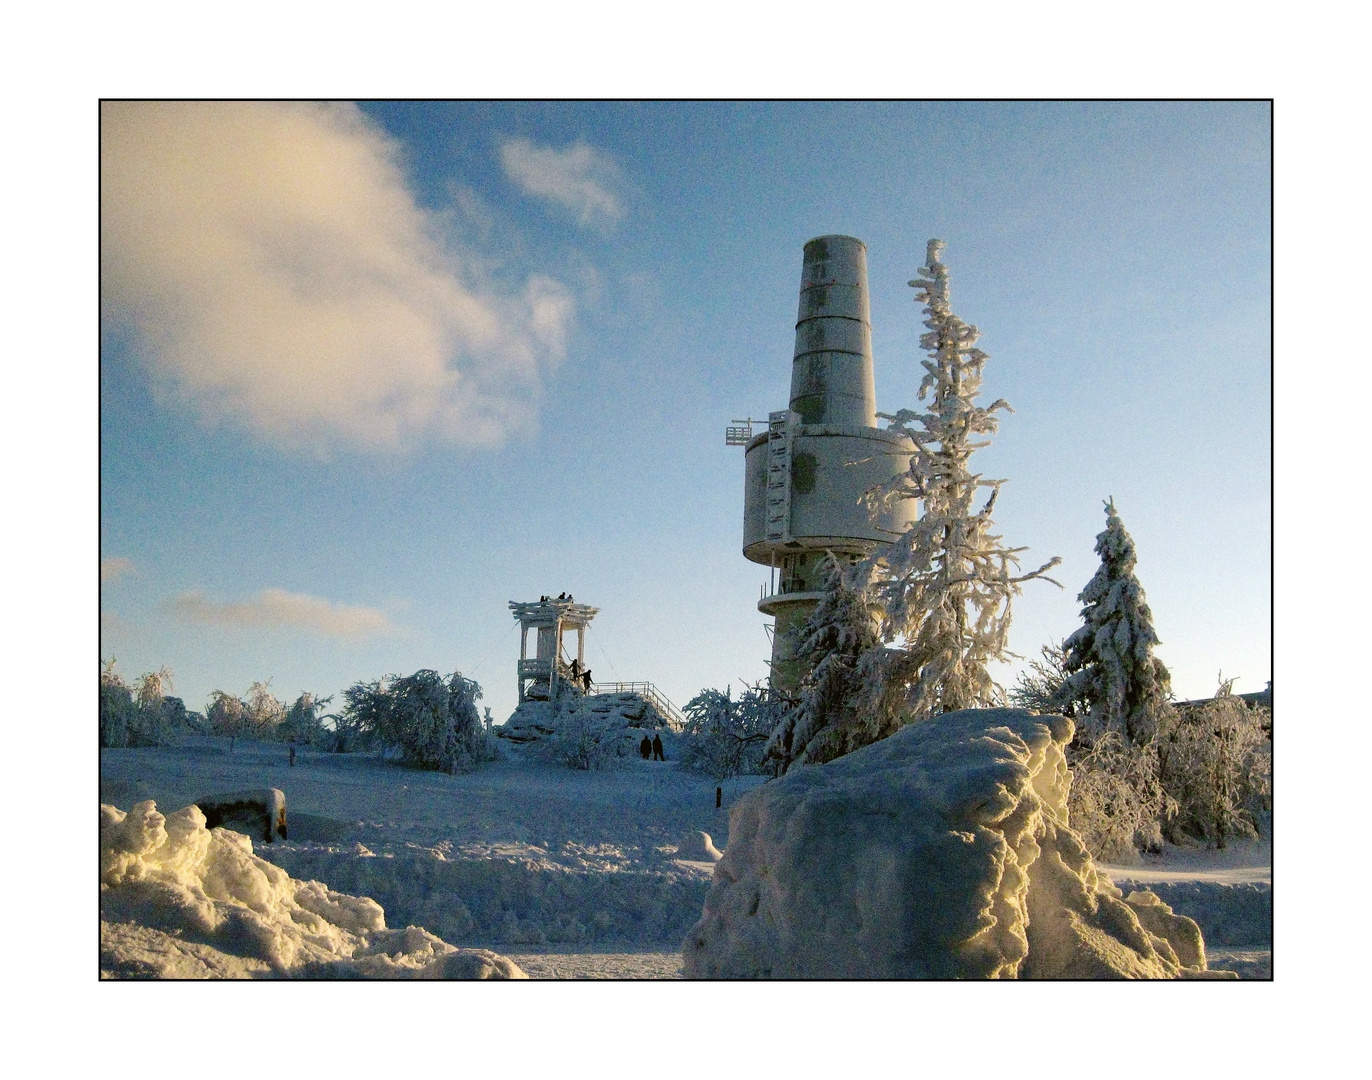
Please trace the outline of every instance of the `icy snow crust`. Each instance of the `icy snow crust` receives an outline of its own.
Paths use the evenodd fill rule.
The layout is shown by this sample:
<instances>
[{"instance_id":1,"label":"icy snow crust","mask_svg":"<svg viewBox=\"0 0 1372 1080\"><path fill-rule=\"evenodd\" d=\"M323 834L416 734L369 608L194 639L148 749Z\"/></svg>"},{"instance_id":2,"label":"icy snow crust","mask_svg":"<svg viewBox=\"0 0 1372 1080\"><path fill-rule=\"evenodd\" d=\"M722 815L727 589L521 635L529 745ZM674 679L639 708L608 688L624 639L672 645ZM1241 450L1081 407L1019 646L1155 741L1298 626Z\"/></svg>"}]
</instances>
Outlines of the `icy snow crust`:
<instances>
[{"instance_id":1,"label":"icy snow crust","mask_svg":"<svg viewBox=\"0 0 1372 1080\"><path fill-rule=\"evenodd\" d=\"M1070 778L1063 751L1073 735L1070 720L1009 709L959 711L906 727L893 736L824 765L803 766L740 799L731 812L729 841L699 922L682 945L686 978L1169 978L1208 974L1200 929L1145 889L1125 895L1102 874L1067 823L1066 799Z\"/></svg>"},{"instance_id":2,"label":"icy snow crust","mask_svg":"<svg viewBox=\"0 0 1372 1080\"><path fill-rule=\"evenodd\" d=\"M204 813L194 804L164 817L151 800L139 803L127 814L111 805L100 805L101 907L101 977L222 978L269 977L358 978L527 978L510 960L484 950L459 950L420 928L386 929L383 908L370 898L341 894L316 881L299 881L254 854L251 839L227 828L207 829Z\"/></svg>"}]
</instances>

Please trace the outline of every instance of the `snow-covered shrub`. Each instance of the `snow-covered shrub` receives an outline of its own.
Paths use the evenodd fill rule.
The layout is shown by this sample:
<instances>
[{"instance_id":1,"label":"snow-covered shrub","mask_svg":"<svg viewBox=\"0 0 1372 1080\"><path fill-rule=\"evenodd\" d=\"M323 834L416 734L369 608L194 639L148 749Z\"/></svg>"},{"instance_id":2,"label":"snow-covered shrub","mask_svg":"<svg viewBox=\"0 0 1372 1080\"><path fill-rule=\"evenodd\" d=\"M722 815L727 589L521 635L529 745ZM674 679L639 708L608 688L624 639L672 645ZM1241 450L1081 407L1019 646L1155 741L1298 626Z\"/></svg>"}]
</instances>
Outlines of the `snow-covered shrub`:
<instances>
[{"instance_id":1,"label":"snow-covered shrub","mask_svg":"<svg viewBox=\"0 0 1372 1080\"><path fill-rule=\"evenodd\" d=\"M739 698L733 700L730 687L722 692L715 689L704 689L684 707L685 724L678 739L680 758L683 765L722 780L730 777L772 771L764 764L764 753L769 740L794 704L790 699L760 684L745 687Z\"/></svg>"},{"instance_id":2,"label":"snow-covered shrub","mask_svg":"<svg viewBox=\"0 0 1372 1080\"><path fill-rule=\"evenodd\" d=\"M558 712L552 734L542 741L542 749L551 760L581 771L598 770L613 767L617 762L630 758L637 750L637 741L619 714L604 714L593 711L587 699L583 698L565 703Z\"/></svg>"},{"instance_id":3,"label":"snow-covered shrub","mask_svg":"<svg viewBox=\"0 0 1372 1080\"><path fill-rule=\"evenodd\" d=\"M1110 499L1106 504L1107 526L1096 538L1095 552L1102 558L1098 571L1079 595L1084 625L1064 641L1062 669L1068 676L1061 687L1060 709L1071 709L1078 722L1078 737L1087 743L1106 731L1118 731L1140 746L1154 736L1170 695L1170 676L1164 664L1152 654L1159 641L1145 596L1135 573L1137 558L1134 544Z\"/></svg>"},{"instance_id":4,"label":"snow-covered shrub","mask_svg":"<svg viewBox=\"0 0 1372 1080\"><path fill-rule=\"evenodd\" d=\"M1068 798L1069 822L1094 857L1106 860L1128 860L1140 851L1160 851L1163 841L1163 824L1176 812L1176 805L1160 783L1157 748L1153 742L1139 746L1114 731L1101 734L1089 746L1075 741L1068 749L1067 758L1073 774Z\"/></svg>"},{"instance_id":5,"label":"snow-covered shrub","mask_svg":"<svg viewBox=\"0 0 1372 1080\"><path fill-rule=\"evenodd\" d=\"M208 724L203 714L186 709L185 703L181 698L169 695L162 699L161 708L164 723L171 732L202 735L210 734Z\"/></svg>"},{"instance_id":6,"label":"snow-covered shrub","mask_svg":"<svg viewBox=\"0 0 1372 1080\"><path fill-rule=\"evenodd\" d=\"M1226 683L1213 700L1166 710L1156 740L1159 776L1169 796L1176 802L1176 811L1165 826L1167 838L1179 843L1188 838L1203 840L1223 849L1231 838L1256 835L1259 815L1272 808L1272 782L1271 709L1250 705L1232 693Z\"/></svg>"},{"instance_id":7,"label":"snow-covered shrub","mask_svg":"<svg viewBox=\"0 0 1372 1080\"><path fill-rule=\"evenodd\" d=\"M216 688L211 695L211 700L206 709L206 717L212 735L224 737L247 737L250 729L246 704L236 696Z\"/></svg>"},{"instance_id":8,"label":"snow-covered shrub","mask_svg":"<svg viewBox=\"0 0 1372 1080\"><path fill-rule=\"evenodd\" d=\"M882 640L902 642L885 676L887 694L898 692L905 699L900 710L902 721L922 719L942 712L1001 703L1004 696L987 671L989 663L1008 659L1007 639L1012 600L1026 580L1044 578L1058 557L1029 573L1018 574L1020 548L1007 548L993 532L991 513L1003 480L989 480L968 468L971 453L988 444L973 437L994 433L998 425L997 411L1011 408L1000 398L986 408L976 404L987 354L974 346L980 332L951 312L948 271L939 258L945 243L931 239L921 277L911 282L928 318L919 344L930 353L918 394L922 401L933 391L927 411L899 410L888 429L908 436L916 447L907 472L869 494L872 506L914 499L920 502L920 515L903 536L870 558L880 572L874 585L883 609ZM981 488L989 493L979 510L973 505Z\"/></svg>"},{"instance_id":9,"label":"snow-covered shrub","mask_svg":"<svg viewBox=\"0 0 1372 1080\"><path fill-rule=\"evenodd\" d=\"M266 741L279 740L281 736L280 728L286 717L286 706L269 691L270 679L266 683L258 681L252 684L244 701L246 730L240 733L252 738Z\"/></svg>"},{"instance_id":10,"label":"snow-covered shrub","mask_svg":"<svg viewBox=\"0 0 1372 1080\"><path fill-rule=\"evenodd\" d=\"M112 660L101 668L99 690L99 723L100 743L101 747L128 747L165 745L171 734L170 718L176 715L175 706L169 707L164 691L170 688L171 672L164 667L157 672L144 674L131 688L115 670ZM179 699L170 699L180 704ZM183 703L180 712L185 712Z\"/></svg>"},{"instance_id":11,"label":"snow-covered shrub","mask_svg":"<svg viewBox=\"0 0 1372 1080\"><path fill-rule=\"evenodd\" d=\"M498 754L474 704L481 696L480 685L456 672L445 677L430 669L423 669L408 677L393 675L370 683L359 682L345 691L346 706L340 727L345 734L356 732L385 750L398 752L403 763L417 767L454 773L469 771L482 762L494 760Z\"/></svg>"},{"instance_id":12,"label":"snow-covered shrub","mask_svg":"<svg viewBox=\"0 0 1372 1080\"><path fill-rule=\"evenodd\" d=\"M804 671L798 705L786 711L767 744L765 755L783 774L792 762L817 763L828 761L890 735L901 726L900 714L887 691L886 671L891 659L878 634L878 611L872 601L871 564L846 565L829 552L821 566L824 595L801 629L797 656Z\"/></svg>"},{"instance_id":13,"label":"snow-covered shrub","mask_svg":"<svg viewBox=\"0 0 1372 1080\"><path fill-rule=\"evenodd\" d=\"M306 691L286 710L279 732L281 738L301 745L317 747L334 745L335 732L325 725L322 711L331 701L333 697L319 698Z\"/></svg>"}]
</instances>

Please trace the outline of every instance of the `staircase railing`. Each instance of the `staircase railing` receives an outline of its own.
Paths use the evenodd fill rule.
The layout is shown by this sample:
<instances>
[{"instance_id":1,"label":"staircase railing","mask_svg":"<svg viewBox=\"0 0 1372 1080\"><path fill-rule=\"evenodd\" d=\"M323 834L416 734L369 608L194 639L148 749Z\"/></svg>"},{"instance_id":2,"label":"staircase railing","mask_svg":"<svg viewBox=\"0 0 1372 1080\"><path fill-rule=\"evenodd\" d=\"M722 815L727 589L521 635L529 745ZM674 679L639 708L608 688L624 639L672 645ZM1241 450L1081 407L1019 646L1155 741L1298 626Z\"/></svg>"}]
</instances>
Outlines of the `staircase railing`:
<instances>
[{"instance_id":1,"label":"staircase railing","mask_svg":"<svg viewBox=\"0 0 1372 1080\"><path fill-rule=\"evenodd\" d=\"M616 683L592 683L592 694L633 693L639 695L651 704L675 726L685 725L685 716L652 682L618 682Z\"/></svg>"}]
</instances>

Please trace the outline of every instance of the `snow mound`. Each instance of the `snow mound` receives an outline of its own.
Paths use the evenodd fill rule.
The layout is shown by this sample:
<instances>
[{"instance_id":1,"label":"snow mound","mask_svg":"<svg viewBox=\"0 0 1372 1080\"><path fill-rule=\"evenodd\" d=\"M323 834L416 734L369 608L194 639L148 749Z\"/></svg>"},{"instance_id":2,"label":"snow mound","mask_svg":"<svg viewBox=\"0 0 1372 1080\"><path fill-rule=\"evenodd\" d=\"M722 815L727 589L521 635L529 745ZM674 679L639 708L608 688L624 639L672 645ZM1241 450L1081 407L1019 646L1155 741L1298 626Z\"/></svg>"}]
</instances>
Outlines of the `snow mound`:
<instances>
[{"instance_id":1,"label":"snow mound","mask_svg":"<svg viewBox=\"0 0 1372 1080\"><path fill-rule=\"evenodd\" d=\"M1112 870L1109 875L1115 884L1125 890L1145 887L1157 895L1175 911L1192 919L1200 926L1207 941L1228 946L1271 946L1273 934L1272 886L1270 882L1160 881L1140 882Z\"/></svg>"},{"instance_id":2,"label":"snow mound","mask_svg":"<svg viewBox=\"0 0 1372 1080\"><path fill-rule=\"evenodd\" d=\"M200 807L193 805L165 816L146 800L126 814L110 804L100 807L101 913L101 971L103 977L229 978L266 977L357 978L524 978L524 974L508 959L483 950L459 950L421 928L386 929L382 906L368 898L337 893L318 882L293 880L285 871L254 855L250 838L225 828L209 830Z\"/></svg>"},{"instance_id":3,"label":"snow mound","mask_svg":"<svg viewBox=\"0 0 1372 1080\"><path fill-rule=\"evenodd\" d=\"M1125 896L1102 874L1066 820L1071 776L1063 753L1074 732L1070 720L1011 708L959 711L906 727L888 738L824 765L800 766L742 797L731 810L728 849L717 865L702 917L682 945L686 978L1120 978L1234 977L1208 971L1198 926L1144 890Z\"/></svg>"},{"instance_id":4,"label":"snow mound","mask_svg":"<svg viewBox=\"0 0 1372 1080\"><path fill-rule=\"evenodd\" d=\"M520 703L505 723L493 729L497 736L518 744L537 742L567 735L580 728L590 727L595 731L598 742L613 742L613 755L631 757L637 754L639 740L646 734L671 734L672 722L654 702L639 692L620 691L586 695L563 687L555 701L532 699Z\"/></svg>"},{"instance_id":5,"label":"snow mound","mask_svg":"<svg viewBox=\"0 0 1372 1080\"><path fill-rule=\"evenodd\" d=\"M688 830L684 835L678 845L677 858L694 861L709 861L716 862L722 858L722 854L715 846L709 833L697 830Z\"/></svg>"}]
</instances>

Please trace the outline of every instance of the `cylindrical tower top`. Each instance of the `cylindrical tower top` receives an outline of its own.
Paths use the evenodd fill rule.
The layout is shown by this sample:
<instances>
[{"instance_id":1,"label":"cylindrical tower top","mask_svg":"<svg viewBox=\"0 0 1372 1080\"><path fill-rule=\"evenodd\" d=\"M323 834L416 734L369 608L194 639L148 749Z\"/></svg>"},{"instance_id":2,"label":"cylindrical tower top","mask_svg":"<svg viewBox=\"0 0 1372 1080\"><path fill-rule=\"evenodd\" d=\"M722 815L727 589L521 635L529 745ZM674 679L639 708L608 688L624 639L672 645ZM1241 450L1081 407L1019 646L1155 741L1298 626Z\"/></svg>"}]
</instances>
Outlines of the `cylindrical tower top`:
<instances>
[{"instance_id":1,"label":"cylindrical tower top","mask_svg":"<svg viewBox=\"0 0 1372 1080\"><path fill-rule=\"evenodd\" d=\"M805 244L793 365L790 408L801 415L802 423L875 427L875 398L865 244L854 237L834 235L815 238Z\"/></svg>"}]
</instances>

